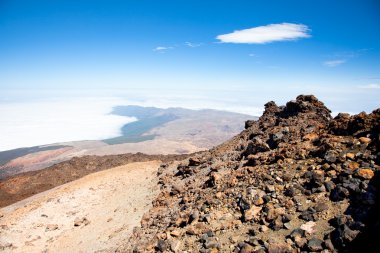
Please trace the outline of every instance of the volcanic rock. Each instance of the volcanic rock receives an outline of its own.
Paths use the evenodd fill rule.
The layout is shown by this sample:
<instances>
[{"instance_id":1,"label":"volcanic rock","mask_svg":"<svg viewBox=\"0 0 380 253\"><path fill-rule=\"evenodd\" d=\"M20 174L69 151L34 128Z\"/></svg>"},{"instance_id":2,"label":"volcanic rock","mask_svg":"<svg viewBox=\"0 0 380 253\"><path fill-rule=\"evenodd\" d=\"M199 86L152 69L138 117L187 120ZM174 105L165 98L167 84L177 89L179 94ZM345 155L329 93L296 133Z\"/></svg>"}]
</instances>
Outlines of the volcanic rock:
<instances>
[{"instance_id":1,"label":"volcanic rock","mask_svg":"<svg viewBox=\"0 0 380 253\"><path fill-rule=\"evenodd\" d=\"M176 167L165 169L159 179L165 182L162 192L154 202L152 209L147 212L148 219L144 219L141 230L137 230L119 252L129 251L139 245L154 244L157 251L200 252L218 251L223 252L281 252L326 251L358 252L376 244L376 237L379 233L380 215L378 197L380 190L379 176L380 166L380 108L369 114L361 113L357 115L339 114L334 118L330 116L331 111L313 95L300 95L295 100L287 102L285 106L277 106L273 101L266 103L263 115L256 121L247 121L243 132L230 140L208 151L198 153L191 159L182 163ZM171 247L173 238L179 242L175 247ZM168 236L160 237L164 233ZM174 190L180 186L180 190Z\"/></svg>"}]
</instances>

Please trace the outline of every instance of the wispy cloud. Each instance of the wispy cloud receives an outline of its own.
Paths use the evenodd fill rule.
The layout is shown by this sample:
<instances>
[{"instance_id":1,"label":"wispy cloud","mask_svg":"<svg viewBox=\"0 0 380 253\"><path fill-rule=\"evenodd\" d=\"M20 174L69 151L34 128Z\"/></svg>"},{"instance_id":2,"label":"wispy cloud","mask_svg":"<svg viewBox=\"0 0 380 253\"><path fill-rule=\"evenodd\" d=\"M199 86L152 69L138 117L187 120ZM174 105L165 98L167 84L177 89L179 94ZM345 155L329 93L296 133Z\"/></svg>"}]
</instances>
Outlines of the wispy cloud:
<instances>
[{"instance_id":1,"label":"wispy cloud","mask_svg":"<svg viewBox=\"0 0 380 253\"><path fill-rule=\"evenodd\" d=\"M362 49L347 51L340 52L336 52L329 57L334 58L341 58L348 59L358 57L364 54L370 50L372 50L367 48L362 48Z\"/></svg>"},{"instance_id":2,"label":"wispy cloud","mask_svg":"<svg viewBox=\"0 0 380 253\"><path fill-rule=\"evenodd\" d=\"M337 52L331 55L328 56L326 56L332 60L324 61L323 64L324 65L328 67L335 67L342 64L347 62L351 59L354 58L359 57L366 52L370 50L371 49L362 48L364 49L362 49L351 51Z\"/></svg>"},{"instance_id":3,"label":"wispy cloud","mask_svg":"<svg viewBox=\"0 0 380 253\"><path fill-rule=\"evenodd\" d=\"M346 62L346 60L342 59L338 60L332 60L323 62L323 66L324 65L328 67L335 67L340 65Z\"/></svg>"},{"instance_id":4,"label":"wispy cloud","mask_svg":"<svg viewBox=\"0 0 380 253\"><path fill-rule=\"evenodd\" d=\"M374 84L362 85L363 86L358 86L358 88L367 89L380 89L380 84L378 84L372 83Z\"/></svg>"},{"instance_id":5,"label":"wispy cloud","mask_svg":"<svg viewBox=\"0 0 380 253\"><path fill-rule=\"evenodd\" d=\"M248 54L248 56L253 57L257 56L253 53L249 53L251 54Z\"/></svg>"},{"instance_id":6,"label":"wispy cloud","mask_svg":"<svg viewBox=\"0 0 380 253\"><path fill-rule=\"evenodd\" d=\"M185 42L184 44L189 47L192 47L193 48L202 46L203 43L197 43Z\"/></svg>"},{"instance_id":7,"label":"wispy cloud","mask_svg":"<svg viewBox=\"0 0 380 253\"><path fill-rule=\"evenodd\" d=\"M217 39L224 43L233 43L256 44L263 44L278 41L283 41L296 40L302 38L307 38L312 36L309 34L310 30L306 25L301 24L285 23L280 24L270 24L265 26L261 26L248 29L233 31L235 32L216 36Z\"/></svg>"},{"instance_id":8,"label":"wispy cloud","mask_svg":"<svg viewBox=\"0 0 380 253\"><path fill-rule=\"evenodd\" d=\"M375 77L368 77L356 78L353 80L380 80L380 77L373 76Z\"/></svg>"},{"instance_id":9,"label":"wispy cloud","mask_svg":"<svg viewBox=\"0 0 380 253\"><path fill-rule=\"evenodd\" d=\"M160 52L164 52L168 50L173 49L173 47L158 46L157 47L153 49L153 51Z\"/></svg>"}]
</instances>

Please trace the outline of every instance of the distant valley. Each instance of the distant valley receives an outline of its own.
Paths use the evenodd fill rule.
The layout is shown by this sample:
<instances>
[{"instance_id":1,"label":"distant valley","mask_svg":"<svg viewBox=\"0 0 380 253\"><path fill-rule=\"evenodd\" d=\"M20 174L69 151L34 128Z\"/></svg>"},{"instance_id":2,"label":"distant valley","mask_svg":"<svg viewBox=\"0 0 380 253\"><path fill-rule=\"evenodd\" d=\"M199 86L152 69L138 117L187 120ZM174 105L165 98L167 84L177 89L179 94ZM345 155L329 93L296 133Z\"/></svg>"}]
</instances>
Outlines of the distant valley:
<instances>
[{"instance_id":1,"label":"distant valley","mask_svg":"<svg viewBox=\"0 0 380 253\"><path fill-rule=\"evenodd\" d=\"M39 170L74 157L79 157L87 155L109 155L140 152L146 154L185 154L205 150L221 143L227 140L241 131L244 127L242 122L256 117L248 115L223 111L206 109L202 110L193 110L181 108L170 108L166 109L129 105L114 107L112 114L120 116L136 117L139 120L127 124L122 127L120 136L113 138L102 140L86 140L70 142L57 143L34 147L22 148L0 152L0 179L27 171Z\"/></svg>"}]
</instances>

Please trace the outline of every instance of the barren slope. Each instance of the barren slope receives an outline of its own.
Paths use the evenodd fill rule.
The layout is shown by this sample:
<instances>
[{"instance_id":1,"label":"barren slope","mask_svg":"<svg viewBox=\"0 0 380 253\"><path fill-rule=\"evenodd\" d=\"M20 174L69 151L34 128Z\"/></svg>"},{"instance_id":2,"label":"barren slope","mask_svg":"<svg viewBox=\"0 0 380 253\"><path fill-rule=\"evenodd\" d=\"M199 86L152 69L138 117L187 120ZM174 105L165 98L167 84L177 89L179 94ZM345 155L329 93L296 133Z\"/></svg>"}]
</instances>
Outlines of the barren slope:
<instances>
[{"instance_id":1,"label":"barren slope","mask_svg":"<svg viewBox=\"0 0 380 253\"><path fill-rule=\"evenodd\" d=\"M91 252L109 250L118 246L124 239L129 237L134 226L138 225L144 212L150 208L151 204L157 193L157 180L156 173L161 161L151 161L130 164L91 174L80 179L34 196L0 210L0 251L7 252Z\"/></svg>"},{"instance_id":2,"label":"barren slope","mask_svg":"<svg viewBox=\"0 0 380 253\"><path fill-rule=\"evenodd\" d=\"M92 173L135 162L142 162L156 160L160 160L164 162L175 160L183 160L187 155L147 155L140 153L135 154L112 155L106 156L93 156L75 157L68 161L65 161L42 170L26 172L1 180L0 181L0 207L6 206L41 192L51 189L55 187L78 179L91 173Z\"/></svg>"}]
</instances>

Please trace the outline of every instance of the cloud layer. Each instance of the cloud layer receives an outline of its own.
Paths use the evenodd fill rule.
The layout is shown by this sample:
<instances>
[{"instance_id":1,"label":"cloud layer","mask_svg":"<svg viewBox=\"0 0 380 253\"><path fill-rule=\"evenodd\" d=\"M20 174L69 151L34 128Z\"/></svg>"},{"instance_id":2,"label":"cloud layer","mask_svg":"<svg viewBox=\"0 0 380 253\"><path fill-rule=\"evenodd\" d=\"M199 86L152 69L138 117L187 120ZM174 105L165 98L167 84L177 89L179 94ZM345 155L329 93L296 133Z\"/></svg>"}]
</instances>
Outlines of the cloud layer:
<instances>
[{"instance_id":1,"label":"cloud layer","mask_svg":"<svg viewBox=\"0 0 380 253\"><path fill-rule=\"evenodd\" d=\"M283 41L296 40L302 38L307 38L311 36L309 33L310 29L306 25L300 24L284 23L279 24L270 24L265 26L261 26L242 30L238 30L228 34L218 35L216 38L224 43L233 43L256 44L263 44L278 41Z\"/></svg>"},{"instance_id":2,"label":"cloud layer","mask_svg":"<svg viewBox=\"0 0 380 253\"><path fill-rule=\"evenodd\" d=\"M136 120L134 117L126 117L109 114L113 106L120 105L121 100L115 99L108 99L96 98L92 99L84 98L77 98L75 99L62 99L51 101L46 101L15 103L2 103L0 113L0 151L23 147L40 145L61 142L84 140L99 140L119 136L123 125Z\"/></svg>"}]
</instances>

